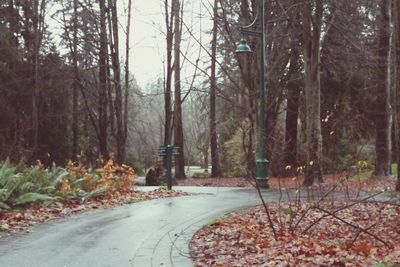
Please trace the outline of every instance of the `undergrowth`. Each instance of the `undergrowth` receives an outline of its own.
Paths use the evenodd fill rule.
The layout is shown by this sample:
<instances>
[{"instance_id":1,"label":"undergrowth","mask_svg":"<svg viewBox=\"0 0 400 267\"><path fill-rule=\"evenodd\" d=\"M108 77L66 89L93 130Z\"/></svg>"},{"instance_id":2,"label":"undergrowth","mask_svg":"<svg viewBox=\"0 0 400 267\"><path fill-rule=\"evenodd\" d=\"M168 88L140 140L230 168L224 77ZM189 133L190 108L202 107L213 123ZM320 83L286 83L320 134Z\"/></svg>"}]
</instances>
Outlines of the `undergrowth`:
<instances>
[{"instance_id":1,"label":"undergrowth","mask_svg":"<svg viewBox=\"0 0 400 267\"><path fill-rule=\"evenodd\" d=\"M36 165L32 166L21 164L13 165L8 159L0 164L0 209L6 210L16 208L30 203L39 202L71 201L78 198L82 200L86 200L91 198L108 194L111 196L120 194L133 188L135 173L132 168L124 165L121 166L115 163L112 157L108 161L99 160L100 168L92 170L80 162L74 162L70 161L65 168L56 165L46 168L38 161Z\"/></svg>"}]
</instances>

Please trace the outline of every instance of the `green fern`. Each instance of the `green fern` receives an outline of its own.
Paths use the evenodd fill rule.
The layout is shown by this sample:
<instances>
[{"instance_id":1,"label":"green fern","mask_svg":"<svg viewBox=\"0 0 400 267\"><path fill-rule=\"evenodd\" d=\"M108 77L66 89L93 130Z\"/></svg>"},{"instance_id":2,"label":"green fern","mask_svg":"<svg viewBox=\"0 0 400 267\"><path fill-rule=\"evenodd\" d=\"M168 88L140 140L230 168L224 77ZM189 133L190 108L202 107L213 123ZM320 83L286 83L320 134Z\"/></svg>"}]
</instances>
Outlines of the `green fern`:
<instances>
[{"instance_id":1,"label":"green fern","mask_svg":"<svg viewBox=\"0 0 400 267\"><path fill-rule=\"evenodd\" d=\"M60 200L60 198L56 197L49 196L44 194L35 193L31 192L32 193L27 193L20 196L16 199L13 202L14 205L19 205L31 203L36 202L49 202Z\"/></svg>"},{"instance_id":2,"label":"green fern","mask_svg":"<svg viewBox=\"0 0 400 267\"><path fill-rule=\"evenodd\" d=\"M1 209L4 210L9 210L12 208L6 204L5 203L0 201L0 211Z\"/></svg>"},{"instance_id":3,"label":"green fern","mask_svg":"<svg viewBox=\"0 0 400 267\"><path fill-rule=\"evenodd\" d=\"M101 189L96 189L83 195L82 198L82 200L87 200L92 198L101 196L105 195L108 191L108 189L106 188L99 188Z\"/></svg>"}]
</instances>

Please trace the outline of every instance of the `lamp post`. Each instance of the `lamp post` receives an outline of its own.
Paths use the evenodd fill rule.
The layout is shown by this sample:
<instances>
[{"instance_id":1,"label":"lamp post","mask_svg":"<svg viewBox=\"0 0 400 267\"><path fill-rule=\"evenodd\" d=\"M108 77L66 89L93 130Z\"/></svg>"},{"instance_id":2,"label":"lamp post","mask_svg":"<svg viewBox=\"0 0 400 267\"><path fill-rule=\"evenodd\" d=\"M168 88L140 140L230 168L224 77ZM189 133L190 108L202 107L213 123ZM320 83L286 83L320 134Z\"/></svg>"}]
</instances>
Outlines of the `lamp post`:
<instances>
[{"instance_id":1,"label":"lamp post","mask_svg":"<svg viewBox=\"0 0 400 267\"><path fill-rule=\"evenodd\" d=\"M264 12L265 8L265 0L259 0L259 5L258 16L250 25L242 27L241 32L244 34L254 35L260 38L259 65L259 98L258 131L257 153L256 168L256 182L258 186L264 188L268 188L268 161L266 157L265 142L266 131L265 122L265 35L264 30L265 20L265 16ZM250 53L252 52L250 47L247 43L245 39L241 39L236 49L236 53ZM256 31L251 30L258 18L259 16L260 30Z\"/></svg>"}]
</instances>

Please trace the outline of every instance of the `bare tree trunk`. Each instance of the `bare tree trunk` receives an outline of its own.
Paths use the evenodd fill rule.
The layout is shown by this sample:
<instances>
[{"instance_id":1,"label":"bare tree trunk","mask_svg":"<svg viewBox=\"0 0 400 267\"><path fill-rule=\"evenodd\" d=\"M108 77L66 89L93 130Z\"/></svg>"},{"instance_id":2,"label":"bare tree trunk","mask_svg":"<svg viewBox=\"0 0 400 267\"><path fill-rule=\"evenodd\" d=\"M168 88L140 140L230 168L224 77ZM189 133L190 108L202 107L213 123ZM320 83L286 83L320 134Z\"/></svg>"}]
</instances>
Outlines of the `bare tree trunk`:
<instances>
[{"instance_id":1,"label":"bare tree trunk","mask_svg":"<svg viewBox=\"0 0 400 267\"><path fill-rule=\"evenodd\" d=\"M377 92L379 95L376 100L376 115L375 119L376 133L376 141L375 145L376 155L376 161L374 174L377 176L387 176L391 174L390 142L391 137L390 132L390 80L389 76L390 38L390 0L382 0L380 3L380 13L377 21L379 29L378 36L378 66L376 70L377 74Z\"/></svg>"},{"instance_id":2,"label":"bare tree trunk","mask_svg":"<svg viewBox=\"0 0 400 267\"><path fill-rule=\"evenodd\" d=\"M107 55L107 93L108 115L108 123L110 127L110 131L111 135L115 138L116 137L115 122L115 109L114 105L113 86L113 81L111 72L112 64L110 61L111 59L109 55L112 55L114 52L114 46L112 29L111 8L110 3L109 1L106 15L107 15L108 38Z\"/></svg>"},{"instance_id":3,"label":"bare tree trunk","mask_svg":"<svg viewBox=\"0 0 400 267\"><path fill-rule=\"evenodd\" d=\"M33 0L33 12L28 12L32 15L31 17L33 28L33 47L32 51L33 69L33 79L32 108L32 155L33 159L36 159L38 150L39 128L40 110L39 106L40 102L39 68L40 50L42 43L44 25L45 7L46 3L45 0ZM27 9L31 8L28 5Z\"/></svg>"},{"instance_id":4,"label":"bare tree trunk","mask_svg":"<svg viewBox=\"0 0 400 267\"><path fill-rule=\"evenodd\" d=\"M395 96L396 106L395 104L396 112L396 116L397 120L396 121L397 125L395 135L397 146L396 145L397 151L397 178L396 191L400 191L400 0L393 0L393 9L395 29L393 36L394 40L393 44L395 44L394 55L395 53L395 61L394 59L395 65L395 90L396 98Z\"/></svg>"},{"instance_id":5,"label":"bare tree trunk","mask_svg":"<svg viewBox=\"0 0 400 267\"><path fill-rule=\"evenodd\" d=\"M315 179L322 181L322 168L321 164L322 148L321 122L320 117L320 42L322 22L323 8L322 0L311 0L304 2L302 9L303 29L304 27L303 38L303 43L305 78L306 110L306 141L307 157L305 178L303 183L305 186L309 186L313 184Z\"/></svg>"},{"instance_id":6,"label":"bare tree trunk","mask_svg":"<svg viewBox=\"0 0 400 267\"><path fill-rule=\"evenodd\" d=\"M78 71L78 47L77 49L78 41L77 37L78 27L78 17L77 19L78 14L77 10L78 6L78 0L74 0L73 3L73 46L72 57L74 72L73 90L72 95L73 100L72 105L72 160L75 161L77 160L78 148L78 130L79 132L78 125L78 88L79 84Z\"/></svg>"},{"instance_id":7,"label":"bare tree trunk","mask_svg":"<svg viewBox=\"0 0 400 267\"><path fill-rule=\"evenodd\" d=\"M298 128L297 130L298 122L299 108L300 86L299 77L301 73L300 51L298 50L297 45L293 42L294 44L291 53L290 65L288 73L287 96L286 124L285 135L285 147L284 151L285 159L285 165L290 167L288 174L292 174L292 170L295 170L297 165L297 140Z\"/></svg>"},{"instance_id":8,"label":"bare tree trunk","mask_svg":"<svg viewBox=\"0 0 400 267\"><path fill-rule=\"evenodd\" d=\"M129 45L130 33L131 18L132 0L129 0L128 5L128 14L126 30L126 34L125 55L125 85L124 106L124 114L123 127L124 125L123 141L124 145L125 145L127 141L128 131L128 115L129 93L129 55L130 49Z\"/></svg>"},{"instance_id":9,"label":"bare tree trunk","mask_svg":"<svg viewBox=\"0 0 400 267\"><path fill-rule=\"evenodd\" d=\"M173 70L172 65L173 36L174 35L173 30L173 17L174 15L173 8L175 1L172 1L171 13L170 9L168 0L165 0L164 5L165 3L165 20L167 32L166 37L167 46L166 49L166 64L165 69L166 75L165 79L164 98L165 119L164 126L164 146L170 145L172 136L171 130L172 118L172 109L171 111L172 103L171 99L172 91L172 74Z\"/></svg>"},{"instance_id":10,"label":"bare tree trunk","mask_svg":"<svg viewBox=\"0 0 400 267\"><path fill-rule=\"evenodd\" d=\"M99 64L99 105L98 109L99 113L98 117L99 121L99 147L100 153L104 158L108 158L107 137L107 40L106 17L106 9L105 0L99 0L100 8L100 41Z\"/></svg>"},{"instance_id":11,"label":"bare tree trunk","mask_svg":"<svg viewBox=\"0 0 400 267\"><path fill-rule=\"evenodd\" d=\"M173 9L174 15L174 73L175 103L174 136L175 146L180 147L179 154L175 159L175 178L182 179L186 178L184 166L185 165L184 150L183 121L182 123L182 113L181 84L181 80L180 73L181 69L180 60L181 29L180 6L180 0L174 0L175 4Z\"/></svg>"},{"instance_id":12,"label":"bare tree trunk","mask_svg":"<svg viewBox=\"0 0 400 267\"><path fill-rule=\"evenodd\" d=\"M114 103L116 119L117 129L116 137L117 147L117 161L121 164L125 159L125 149L124 136L123 117L122 110L123 104L122 97L121 74L120 64L119 59L119 46L118 25L117 8L115 0L109 0L109 7L111 10L111 15L112 31L113 37L111 42L113 48L111 52L111 56L113 68L113 77L115 92L115 103Z\"/></svg>"},{"instance_id":13,"label":"bare tree trunk","mask_svg":"<svg viewBox=\"0 0 400 267\"><path fill-rule=\"evenodd\" d=\"M222 173L219 162L218 149L217 133L216 114L216 53L217 31L217 27L218 5L218 0L214 0L213 15L213 30L212 34L211 55L211 65L210 88L210 134L211 156L211 162L212 168L211 173L211 177L222 177Z\"/></svg>"},{"instance_id":14,"label":"bare tree trunk","mask_svg":"<svg viewBox=\"0 0 400 267\"><path fill-rule=\"evenodd\" d=\"M32 21L33 27L34 38L33 47L33 72L34 80L32 100L32 143L33 157L36 157L37 150L38 146L39 116L39 51L40 47L39 38L39 0L34 0L33 7Z\"/></svg>"}]
</instances>

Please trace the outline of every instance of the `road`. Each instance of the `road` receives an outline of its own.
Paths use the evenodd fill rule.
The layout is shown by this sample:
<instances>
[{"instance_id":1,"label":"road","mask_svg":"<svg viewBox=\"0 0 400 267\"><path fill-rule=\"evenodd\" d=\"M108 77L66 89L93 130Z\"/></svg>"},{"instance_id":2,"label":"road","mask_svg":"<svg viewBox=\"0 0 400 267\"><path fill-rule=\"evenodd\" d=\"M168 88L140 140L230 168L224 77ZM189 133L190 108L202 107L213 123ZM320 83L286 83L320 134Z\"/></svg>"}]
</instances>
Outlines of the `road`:
<instances>
[{"instance_id":1,"label":"road","mask_svg":"<svg viewBox=\"0 0 400 267\"><path fill-rule=\"evenodd\" d=\"M75 266L111 266L115 267L122 266L148 267L157 266L176 266L180 267L193 266L188 253L188 244L194 233L204 225L227 212L260 203L255 190L251 188L182 187L177 189L203 194L147 201L110 209L96 211L56 220L42 224L34 228L32 233L4 238L0 240L0 266L49 266L53 267L60 266L70 267ZM264 193L268 200L275 200L278 194L267 189ZM143 190L150 190L154 188L143 188Z\"/></svg>"}]
</instances>

